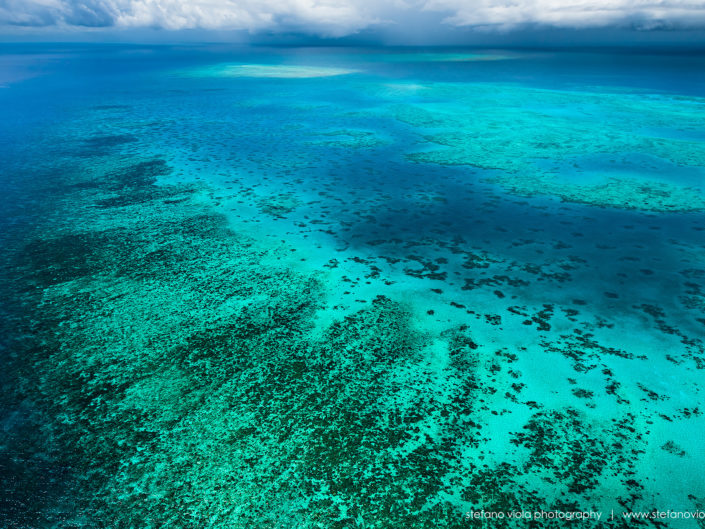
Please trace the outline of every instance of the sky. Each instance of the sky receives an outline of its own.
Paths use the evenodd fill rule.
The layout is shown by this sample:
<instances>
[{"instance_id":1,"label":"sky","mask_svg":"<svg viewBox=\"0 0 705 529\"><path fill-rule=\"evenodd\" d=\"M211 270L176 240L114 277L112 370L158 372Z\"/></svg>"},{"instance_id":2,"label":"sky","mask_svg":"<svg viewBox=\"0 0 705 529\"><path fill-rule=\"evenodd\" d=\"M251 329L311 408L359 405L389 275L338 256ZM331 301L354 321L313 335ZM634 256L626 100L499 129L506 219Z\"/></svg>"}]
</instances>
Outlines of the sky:
<instances>
[{"instance_id":1,"label":"sky","mask_svg":"<svg viewBox=\"0 0 705 529\"><path fill-rule=\"evenodd\" d=\"M705 0L0 0L0 37L6 40L63 37L77 40L142 36L157 39L251 40L280 38L339 39L378 39L400 44L503 42L540 39L570 41L573 36L577 41L630 39L636 42L658 39L683 43L705 43Z\"/></svg>"}]
</instances>

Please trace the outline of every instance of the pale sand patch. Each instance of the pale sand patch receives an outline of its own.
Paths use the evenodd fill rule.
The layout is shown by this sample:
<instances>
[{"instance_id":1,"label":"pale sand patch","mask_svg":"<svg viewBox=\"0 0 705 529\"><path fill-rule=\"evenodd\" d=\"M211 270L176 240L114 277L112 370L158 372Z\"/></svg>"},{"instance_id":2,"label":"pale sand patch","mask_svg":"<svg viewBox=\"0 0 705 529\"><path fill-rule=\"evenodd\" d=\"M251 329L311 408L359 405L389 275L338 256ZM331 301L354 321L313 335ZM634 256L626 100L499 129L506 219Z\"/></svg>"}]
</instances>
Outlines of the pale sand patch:
<instances>
[{"instance_id":1,"label":"pale sand patch","mask_svg":"<svg viewBox=\"0 0 705 529\"><path fill-rule=\"evenodd\" d=\"M229 64L198 71L197 75L207 75L219 77L243 77L266 78L315 78L335 76L351 74L357 72L357 70L342 68L296 65L273 65L251 64Z\"/></svg>"}]
</instances>

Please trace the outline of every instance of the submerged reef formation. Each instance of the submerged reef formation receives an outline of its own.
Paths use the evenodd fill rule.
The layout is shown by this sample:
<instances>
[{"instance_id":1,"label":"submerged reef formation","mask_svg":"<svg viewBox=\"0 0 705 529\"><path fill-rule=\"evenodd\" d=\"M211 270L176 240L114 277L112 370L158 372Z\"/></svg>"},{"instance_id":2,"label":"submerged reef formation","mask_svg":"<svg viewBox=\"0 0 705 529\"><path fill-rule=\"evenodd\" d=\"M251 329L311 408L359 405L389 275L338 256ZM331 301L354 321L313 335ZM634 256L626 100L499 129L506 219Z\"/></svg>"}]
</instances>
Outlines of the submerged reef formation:
<instances>
[{"instance_id":1,"label":"submerged reef formation","mask_svg":"<svg viewBox=\"0 0 705 529\"><path fill-rule=\"evenodd\" d=\"M376 519L378 526L445 521L459 527L460 512L440 495L449 463L429 445L451 449L461 430L442 408L447 392L468 391L435 386L436 375L428 364L428 339L415 329L405 308L383 296L346 318L322 329L314 327L315 313L322 308L321 286L313 279L267 261L267 252L256 249L255 242L228 229L222 216L197 203L198 188L154 186L154 169L167 170L161 159L109 168L101 190L68 181L57 199L66 206L53 212L64 220L58 230L51 221L37 227L36 238L15 248L13 264L25 275L23 306L5 322L32 326L31 338L12 345L16 362L14 398L29 422L43 425L38 446L25 445L31 459L44 457L38 448L57 446L48 464L66 480L66 493L75 497L73 512L62 499L59 512L49 504L44 512L26 518L44 526L61 519L75 527L99 522L114 527L159 527L167 523L187 527L345 527ZM13 491L19 508L38 504L31 491ZM42 464L22 461L41 483ZM440 437L431 422L444 423L449 431ZM6 457L15 456L16 441L4 447ZM458 407L471 409L472 399L459 398ZM415 388L409 401L399 397L398 392ZM141 201L120 200L137 194Z\"/></svg>"},{"instance_id":2,"label":"submerged reef formation","mask_svg":"<svg viewBox=\"0 0 705 529\"><path fill-rule=\"evenodd\" d=\"M287 248L267 245L231 228L201 185L159 183L173 170L164 158L138 160L112 157L41 181L54 197L30 240L15 239L4 259L21 281L4 287L19 302L4 317L8 338L12 361L7 375L15 388L4 404L16 410L5 420L23 423L1 448L5 472L23 473L22 488L13 488L3 514L6 527L49 527L58 522L73 527L202 527L282 528L405 527L481 527L482 521L465 519L464 512L481 507L494 512L534 509L595 509L607 489L629 507L647 501L635 467L647 444L641 419L624 410L616 422L601 424L574 406L550 406L522 397L525 387L515 354L476 337L467 325L452 326L439 334L422 328L411 304L380 294L342 316L330 318L325 274L305 274L283 261ZM577 335L551 347L576 362L576 373L592 370L591 362L603 362L604 350L591 356L587 335ZM433 282L448 259L430 261L410 255L408 275ZM524 306L509 311L542 331L550 330L555 308L548 304L533 317ZM259 204L264 215L285 215L295 210L297 201L284 194ZM502 260L470 251L462 260L465 270L488 271ZM515 288L529 282L495 276L489 288ZM671 440L659 444L661 451L682 459L687 453ZM562 281L548 270L526 268L522 273ZM593 391L573 388L578 399L593 399ZM560 527L560 521L541 521L531 526ZM472 280L467 289L483 288L484 281ZM515 527L510 520L496 521L495 527ZM486 320L492 326L501 324L500 316ZM619 393L619 382L611 380L612 393ZM616 520L602 526L622 527ZM579 312L564 310L569 319Z\"/></svg>"},{"instance_id":3,"label":"submerged reef formation","mask_svg":"<svg viewBox=\"0 0 705 529\"><path fill-rule=\"evenodd\" d=\"M495 171L487 179L521 196L547 195L559 197L563 200L599 206L651 211L689 211L705 209L705 190L702 183L705 160L698 131L703 125L702 114L705 102L697 97L652 96L612 93L558 91L505 85L461 84L436 84L418 93L419 105L393 105L390 111L399 120L421 130L425 141L444 148L424 149L407 155L414 162L472 166ZM679 125L677 135L669 128L675 119Z\"/></svg>"},{"instance_id":4,"label":"submerged reef formation","mask_svg":"<svg viewBox=\"0 0 705 529\"><path fill-rule=\"evenodd\" d=\"M102 85L50 126L6 140L5 212L0 217L0 351L5 361L0 372L0 526L10 529L104 528L253 529L563 528L568 521L559 518L511 519L510 512L601 512L597 528L630 528L621 511L704 509L702 372L705 367L705 255L701 209L700 99L638 94L556 91L493 83L394 82L355 75L307 80L315 71L267 66L248 73L280 75L263 81L217 74L223 63L177 80L162 72L134 91L127 81L108 97ZM465 55L409 56L469 68L485 62ZM698 529L698 519L681 524L667 520L657 526ZM504 515L490 521L467 515L481 511Z\"/></svg>"},{"instance_id":5,"label":"submerged reef formation","mask_svg":"<svg viewBox=\"0 0 705 529\"><path fill-rule=\"evenodd\" d=\"M383 139L379 138L374 132L361 130L346 129L320 133L319 135L331 139L326 139L310 142L314 145L325 145L330 147L347 148L367 148L380 146L386 143Z\"/></svg>"}]
</instances>

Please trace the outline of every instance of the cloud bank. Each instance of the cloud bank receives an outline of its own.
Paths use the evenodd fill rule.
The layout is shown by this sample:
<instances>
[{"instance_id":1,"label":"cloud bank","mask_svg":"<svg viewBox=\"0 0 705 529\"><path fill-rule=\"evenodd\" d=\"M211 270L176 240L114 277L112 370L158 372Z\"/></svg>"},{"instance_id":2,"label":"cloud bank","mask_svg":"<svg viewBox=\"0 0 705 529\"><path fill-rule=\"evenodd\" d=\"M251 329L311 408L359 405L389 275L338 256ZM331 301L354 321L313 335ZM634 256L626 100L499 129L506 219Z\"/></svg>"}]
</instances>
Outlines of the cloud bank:
<instances>
[{"instance_id":1,"label":"cloud bank","mask_svg":"<svg viewBox=\"0 0 705 529\"><path fill-rule=\"evenodd\" d=\"M213 30L242 30L252 32L293 32L329 37L350 35L365 29L384 27L403 27L407 21L428 15L430 21L440 19L449 26L507 30L535 25L562 28L590 28L623 27L646 30L657 29L705 28L705 0L0 0L0 26L68 28L76 27L159 28L170 30L198 29Z\"/></svg>"}]
</instances>

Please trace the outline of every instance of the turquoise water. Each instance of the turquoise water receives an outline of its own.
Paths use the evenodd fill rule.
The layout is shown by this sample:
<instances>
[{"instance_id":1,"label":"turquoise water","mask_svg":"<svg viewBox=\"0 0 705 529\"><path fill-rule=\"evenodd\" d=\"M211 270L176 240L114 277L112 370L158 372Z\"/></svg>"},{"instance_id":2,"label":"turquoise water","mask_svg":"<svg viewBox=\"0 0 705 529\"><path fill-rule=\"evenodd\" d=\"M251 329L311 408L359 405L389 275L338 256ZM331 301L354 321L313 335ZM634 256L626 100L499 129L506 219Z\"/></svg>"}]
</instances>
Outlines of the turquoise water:
<instances>
[{"instance_id":1,"label":"turquoise water","mask_svg":"<svg viewBox=\"0 0 705 529\"><path fill-rule=\"evenodd\" d=\"M3 45L0 84L0 129L2 281L1 525L10 528L372 528L630 526L622 512L705 511L703 385L705 346L705 55L666 53L373 49ZM600 520L509 520L506 514L515 511L601 512ZM703 527L692 518L658 520L668 527ZM506 516L492 521L467 519L481 509Z\"/></svg>"}]
</instances>

